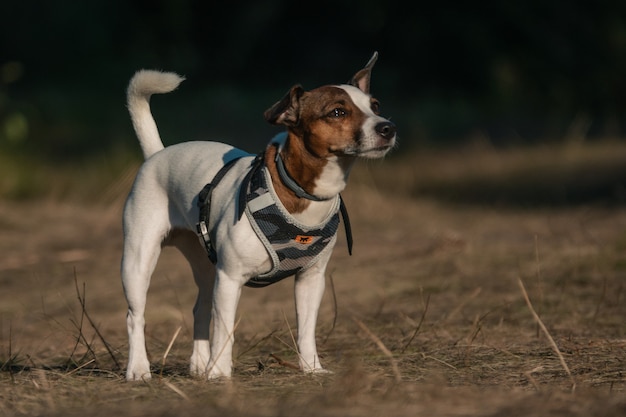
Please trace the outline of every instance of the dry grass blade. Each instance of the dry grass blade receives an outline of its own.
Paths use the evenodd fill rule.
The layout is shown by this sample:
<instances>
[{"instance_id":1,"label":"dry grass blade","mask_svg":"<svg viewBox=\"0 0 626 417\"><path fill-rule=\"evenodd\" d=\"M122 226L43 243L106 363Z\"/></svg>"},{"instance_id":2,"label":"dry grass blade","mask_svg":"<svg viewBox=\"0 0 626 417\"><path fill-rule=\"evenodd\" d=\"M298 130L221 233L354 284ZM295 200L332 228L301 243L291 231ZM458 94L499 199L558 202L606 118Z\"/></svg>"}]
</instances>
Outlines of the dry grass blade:
<instances>
[{"instance_id":1,"label":"dry grass blade","mask_svg":"<svg viewBox=\"0 0 626 417\"><path fill-rule=\"evenodd\" d=\"M562 366L566 372L569 377L572 384L572 391L575 391L576 383L564 358L560 350L544 324L534 309L528 295L522 280L518 277L518 283L528 307L535 320L547 338L552 348L557 355Z\"/></svg>"},{"instance_id":2,"label":"dry grass blade","mask_svg":"<svg viewBox=\"0 0 626 417\"><path fill-rule=\"evenodd\" d=\"M165 365L166 359L175 341L179 334L182 329L182 326L179 326L175 332L167 347L167 348L163 356L162 363L161 371L161 375L162 375Z\"/></svg>"},{"instance_id":3,"label":"dry grass blade","mask_svg":"<svg viewBox=\"0 0 626 417\"><path fill-rule=\"evenodd\" d=\"M403 348L401 352L404 353L409 346L412 342L418 333L424 321L426 314L427 313L430 300L430 293L427 297L424 309L421 316L420 320L416 327L416 328L411 336L408 341Z\"/></svg>"},{"instance_id":4,"label":"dry grass blade","mask_svg":"<svg viewBox=\"0 0 626 417\"><path fill-rule=\"evenodd\" d=\"M290 336L292 342L292 346L289 346L295 351L298 356L299 360L303 361L302 360L293 331L288 321L286 314L284 310L282 310L284 320L287 326ZM314 369L316 364L307 364L307 365L310 369ZM285 344L288 346L287 344L283 342ZM280 364L280 359L279 362Z\"/></svg>"},{"instance_id":5,"label":"dry grass blade","mask_svg":"<svg viewBox=\"0 0 626 417\"><path fill-rule=\"evenodd\" d=\"M482 288L478 287L466 298L459 303L456 307L456 308L452 310L444 320L445 321L449 321L454 317L460 312L461 312L466 305L480 294L482 290Z\"/></svg>"},{"instance_id":6,"label":"dry grass blade","mask_svg":"<svg viewBox=\"0 0 626 417\"><path fill-rule=\"evenodd\" d=\"M91 359L90 361L84 363L67 373L62 376L66 377L69 376L79 371L83 368L95 362L96 361L95 359Z\"/></svg>"},{"instance_id":7,"label":"dry grass blade","mask_svg":"<svg viewBox=\"0 0 626 417\"><path fill-rule=\"evenodd\" d=\"M190 401L190 398L181 390L180 389L169 382L165 380L163 382L164 385L180 396L187 401Z\"/></svg>"},{"instance_id":8,"label":"dry grass blade","mask_svg":"<svg viewBox=\"0 0 626 417\"><path fill-rule=\"evenodd\" d=\"M539 385L535 378L532 375L533 373L538 372L543 370L543 366L539 366L529 371L523 372L526 377L531 383L535 388L538 392L541 390Z\"/></svg>"},{"instance_id":9,"label":"dry grass blade","mask_svg":"<svg viewBox=\"0 0 626 417\"><path fill-rule=\"evenodd\" d=\"M3 370L8 369L12 382L14 382L14 371L13 367L17 364L17 354L14 355L12 350L13 342L13 329L11 321L9 324L8 355L8 356L6 361L0 364L0 372L5 371Z\"/></svg>"},{"instance_id":10,"label":"dry grass blade","mask_svg":"<svg viewBox=\"0 0 626 417\"><path fill-rule=\"evenodd\" d=\"M270 331L270 333L262 337L258 340L257 341L252 343L252 341L247 347L240 349L240 350L237 356L237 360L243 357L248 353L257 347L271 338L275 336L273 335L279 330L275 329Z\"/></svg>"},{"instance_id":11,"label":"dry grass blade","mask_svg":"<svg viewBox=\"0 0 626 417\"><path fill-rule=\"evenodd\" d=\"M241 320L241 316L235 323L233 327L233 330L229 333L228 337L229 341L223 345L213 361L213 358L211 358L211 364L207 369L207 374L210 374L211 371L217 362L218 358L222 355L227 346L227 344L231 342L230 341L234 340L234 333L239 325Z\"/></svg>"},{"instance_id":12,"label":"dry grass blade","mask_svg":"<svg viewBox=\"0 0 626 417\"><path fill-rule=\"evenodd\" d=\"M276 360L279 365L289 368L297 370L301 369L299 367L299 366L284 360L276 355L274 354L270 354L270 358L271 357Z\"/></svg>"},{"instance_id":13,"label":"dry grass blade","mask_svg":"<svg viewBox=\"0 0 626 417\"><path fill-rule=\"evenodd\" d=\"M83 285L83 292L82 297L79 290L76 276L76 272L74 270L74 278L76 290L79 301L81 305L81 315L80 320L81 321L77 322L73 319L70 320L76 328L78 332L78 336L76 338L76 342L68 360L68 368L70 362L73 361L73 357L76 352L81 341L87 350L87 352L79 362L83 360L86 355L90 353L93 358L96 358L97 356L90 343L86 338L83 332L83 328L84 320L86 312L85 305L85 299L86 301L85 292L86 292L84 282Z\"/></svg>"},{"instance_id":14,"label":"dry grass blade","mask_svg":"<svg viewBox=\"0 0 626 417\"><path fill-rule=\"evenodd\" d=\"M76 269L74 269L74 281L78 299L81 305L82 312L87 319L93 329L103 344L109 355L112 359L115 364L117 370L122 368L115 356L110 346L106 341L96 325L95 324L88 313L85 306L85 295L81 296L78 285L77 278ZM85 290L83 288L83 295Z\"/></svg>"},{"instance_id":15,"label":"dry grass blade","mask_svg":"<svg viewBox=\"0 0 626 417\"><path fill-rule=\"evenodd\" d=\"M430 355L422 354L422 357L425 359L431 359L447 367L456 371L458 368L451 364L443 360Z\"/></svg>"},{"instance_id":16,"label":"dry grass blade","mask_svg":"<svg viewBox=\"0 0 626 417\"><path fill-rule=\"evenodd\" d=\"M335 329L338 315L338 307L336 293L333 276L332 274L333 273L329 274L329 280L331 288L331 291L333 303L333 320L331 328L324 339L323 343L327 343L326 342Z\"/></svg>"},{"instance_id":17,"label":"dry grass blade","mask_svg":"<svg viewBox=\"0 0 626 417\"><path fill-rule=\"evenodd\" d=\"M284 320L287 326L293 345L293 347L296 353L300 356L294 334L290 325L287 318L286 314L284 310L282 310Z\"/></svg>"},{"instance_id":18,"label":"dry grass blade","mask_svg":"<svg viewBox=\"0 0 626 417\"><path fill-rule=\"evenodd\" d=\"M378 347L390 360L392 368L396 382L401 382L401 375L398 367L397 362L391 351L387 348L380 338L375 335L363 322L353 316L353 319L358 326L371 338Z\"/></svg>"},{"instance_id":19,"label":"dry grass blade","mask_svg":"<svg viewBox=\"0 0 626 417\"><path fill-rule=\"evenodd\" d=\"M536 265L537 273L536 271L537 277L537 285L539 293L539 303L538 314L540 314L544 301L544 297L541 272L541 265L540 261L538 243L538 239L537 235L534 236L535 252L535 257ZM539 337L540 328L538 325L536 332Z\"/></svg>"}]
</instances>

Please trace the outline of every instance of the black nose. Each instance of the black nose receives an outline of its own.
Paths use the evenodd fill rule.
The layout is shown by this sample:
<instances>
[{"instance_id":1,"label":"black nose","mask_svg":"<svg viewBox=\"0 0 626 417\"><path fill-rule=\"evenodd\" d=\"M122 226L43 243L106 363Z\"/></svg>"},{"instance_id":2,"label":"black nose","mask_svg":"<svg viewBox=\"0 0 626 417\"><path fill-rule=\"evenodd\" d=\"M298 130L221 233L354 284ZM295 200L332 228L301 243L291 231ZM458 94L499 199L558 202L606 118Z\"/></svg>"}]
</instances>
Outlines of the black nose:
<instances>
[{"instance_id":1,"label":"black nose","mask_svg":"<svg viewBox=\"0 0 626 417\"><path fill-rule=\"evenodd\" d=\"M378 123L375 127L376 132L385 139L391 139L396 133L396 128L395 124L389 121L385 121L385 122Z\"/></svg>"}]
</instances>

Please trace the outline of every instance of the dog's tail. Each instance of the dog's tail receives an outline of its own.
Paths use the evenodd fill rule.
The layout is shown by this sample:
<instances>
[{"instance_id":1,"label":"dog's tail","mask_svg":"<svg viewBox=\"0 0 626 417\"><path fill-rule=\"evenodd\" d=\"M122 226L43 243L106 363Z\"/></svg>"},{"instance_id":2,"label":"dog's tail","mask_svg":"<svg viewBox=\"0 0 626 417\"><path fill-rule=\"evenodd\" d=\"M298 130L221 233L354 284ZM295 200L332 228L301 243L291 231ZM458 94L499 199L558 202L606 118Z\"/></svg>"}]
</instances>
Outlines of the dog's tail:
<instances>
[{"instance_id":1,"label":"dog's tail","mask_svg":"<svg viewBox=\"0 0 626 417\"><path fill-rule=\"evenodd\" d=\"M127 104L131 116L132 122L145 158L147 158L164 148L164 146L159 134L158 129L150 110L149 100L152 94L167 93L173 91L185 79L174 73L149 70L140 70L134 75L129 84L127 91Z\"/></svg>"}]
</instances>

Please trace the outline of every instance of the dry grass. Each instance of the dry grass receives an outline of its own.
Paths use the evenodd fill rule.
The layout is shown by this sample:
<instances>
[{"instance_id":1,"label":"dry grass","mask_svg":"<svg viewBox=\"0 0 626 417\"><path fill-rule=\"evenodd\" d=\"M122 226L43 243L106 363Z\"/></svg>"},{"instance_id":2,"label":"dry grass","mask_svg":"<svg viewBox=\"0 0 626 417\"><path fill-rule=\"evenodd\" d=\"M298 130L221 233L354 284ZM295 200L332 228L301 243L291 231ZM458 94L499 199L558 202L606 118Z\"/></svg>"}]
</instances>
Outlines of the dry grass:
<instances>
[{"instance_id":1,"label":"dry grass","mask_svg":"<svg viewBox=\"0 0 626 417\"><path fill-rule=\"evenodd\" d=\"M107 204L60 202L55 198L0 205L0 411L0 415L25 415L242 416L374 416L448 416L587 415L620 416L626 412L626 213L620 206L582 205L567 207L518 208L508 200L500 200L499 205L471 204L457 196L460 205L437 202L434 184L453 184L467 188L487 180L510 193L505 180L517 172L517 184L535 181L521 175L524 157L535 171L537 159L561 161L553 167L564 175L593 165L603 154L612 168L624 154L624 147L613 147L613 153L599 147L526 152L478 152L419 155L360 165L344 197L351 212L355 237L355 254L351 258L340 241L329 269L329 281L318 324L318 343L324 365L336 373L324 376L304 376L290 366L298 361L292 338L295 320L290 280L262 290L245 289L240 303L235 349L235 369L232 381L208 382L188 377L187 363L191 350L191 310L196 295L188 267L175 250L165 250L152 281L147 314L147 343L155 377L147 383L125 383L122 368L126 361L125 306L118 271L121 249L120 210L128 179L120 179L107 195ZM545 329L541 330L524 297L524 292ZM562 161L558 153L570 152L570 165ZM525 292L517 283L522 278Z\"/></svg>"}]
</instances>

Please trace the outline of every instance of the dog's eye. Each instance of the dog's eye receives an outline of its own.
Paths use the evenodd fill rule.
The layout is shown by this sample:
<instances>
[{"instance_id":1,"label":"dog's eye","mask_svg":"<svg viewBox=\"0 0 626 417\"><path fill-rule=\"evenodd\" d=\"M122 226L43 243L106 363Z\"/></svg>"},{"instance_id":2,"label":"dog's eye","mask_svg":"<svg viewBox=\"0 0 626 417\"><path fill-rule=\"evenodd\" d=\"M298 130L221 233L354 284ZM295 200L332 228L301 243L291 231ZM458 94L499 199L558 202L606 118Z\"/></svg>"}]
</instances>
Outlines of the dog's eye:
<instances>
[{"instance_id":1,"label":"dog's eye","mask_svg":"<svg viewBox=\"0 0 626 417\"><path fill-rule=\"evenodd\" d=\"M380 105L378 101L374 99L374 100L371 101L371 108L373 112L377 115L380 113Z\"/></svg>"},{"instance_id":2,"label":"dog's eye","mask_svg":"<svg viewBox=\"0 0 626 417\"><path fill-rule=\"evenodd\" d=\"M347 115L347 112L342 108L336 108L327 114L328 117L333 118L338 118L343 117Z\"/></svg>"}]
</instances>

